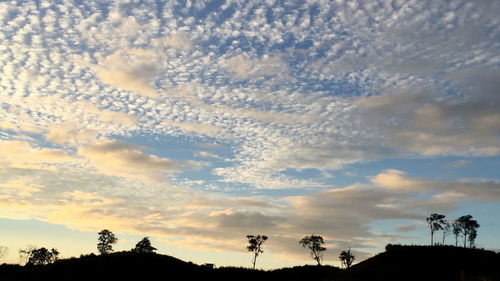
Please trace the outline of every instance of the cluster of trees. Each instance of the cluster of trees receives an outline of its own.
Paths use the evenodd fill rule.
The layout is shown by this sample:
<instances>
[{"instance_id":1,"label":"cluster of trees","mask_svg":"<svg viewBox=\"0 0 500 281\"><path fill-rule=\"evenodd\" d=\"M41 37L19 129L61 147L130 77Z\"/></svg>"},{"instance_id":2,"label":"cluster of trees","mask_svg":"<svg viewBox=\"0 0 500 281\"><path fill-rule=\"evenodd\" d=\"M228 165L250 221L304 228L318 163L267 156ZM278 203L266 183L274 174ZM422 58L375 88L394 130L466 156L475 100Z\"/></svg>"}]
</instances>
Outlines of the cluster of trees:
<instances>
[{"instance_id":1,"label":"cluster of trees","mask_svg":"<svg viewBox=\"0 0 500 281\"><path fill-rule=\"evenodd\" d=\"M467 240L469 243L469 247L471 248L475 247L475 240L477 237L477 230L480 226L477 221L473 219L471 215L462 216L456 219L451 222L447 221L445 215L434 213L433 212L426 220L430 230L431 237L430 244L435 246L434 239L434 233L438 231L442 231L442 243L444 246L446 236L452 233L455 237L455 246L458 246L458 239L461 235L463 238L463 247L467 247Z\"/></svg>"},{"instance_id":2,"label":"cluster of trees","mask_svg":"<svg viewBox=\"0 0 500 281\"><path fill-rule=\"evenodd\" d=\"M322 236L316 235L309 235L311 236L306 236L299 241L299 244L305 248L309 249L311 257L316 261L319 267L323 258L323 252L326 251L326 247L323 246L325 242ZM262 246L264 242L268 240L268 237L264 235L247 235L248 243L247 250L253 253L253 260L252 258L253 269L255 269L256 260L259 254L263 254ZM343 266L346 268L350 267L355 259L355 257L350 248L348 251L342 251L339 257Z\"/></svg>"},{"instance_id":3,"label":"cluster of trees","mask_svg":"<svg viewBox=\"0 0 500 281\"><path fill-rule=\"evenodd\" d=\"M59 251L53 247L50 251L44 247L38 248L32 245L28 245L25 249L20 249L19 252L21 262L29 266L32 265L44 265L55 262L59 255ZM111 231L104 229L98 233L98 239L97 250L102 256L113 252L113 245L118 242L118 238ZM152 246L148 237L145 237L136 244L134 248L129 251L139 253L152 253L158 249ZM8 247L0 246L0 259L6 255L8 251Z\"/></svg>"},{"instance_id":4,"label":"cluster of trees","mask_svg":"<svg viewBox=\"0 0 500 281\"><path fill-rule=\"evenodd\" d=\"M112 245L117 243L118 239L110 230L104 229L98 233L98 241L97 248L100 254L103 255L111 253L113 250ZM157 249L152 246L151 242L148 237L144 237L141 241L139 241L131 251L137 253L154 253Z\"/></svg>"}]
</instances>

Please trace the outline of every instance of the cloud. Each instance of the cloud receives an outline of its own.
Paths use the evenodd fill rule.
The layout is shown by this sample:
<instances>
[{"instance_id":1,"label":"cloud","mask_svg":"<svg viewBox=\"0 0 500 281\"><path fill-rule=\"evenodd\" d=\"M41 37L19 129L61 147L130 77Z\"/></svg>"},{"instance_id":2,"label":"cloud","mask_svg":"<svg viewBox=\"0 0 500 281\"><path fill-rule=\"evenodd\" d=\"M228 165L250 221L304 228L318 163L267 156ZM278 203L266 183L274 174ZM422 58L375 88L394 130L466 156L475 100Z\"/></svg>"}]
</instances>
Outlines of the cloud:
<instances>
[{"instance_id":1,"label":"cloud","mask_svg":"<svg viewBox=\"0 0 500 281\"><path fill-rule=\"evenodd\" d=\"M117 207L122 201L118 199L110 198L105 197L96 193L87 192L78 190L73 190L64 193L57 203L57 207L49 205L47 208L44 220L58 224L64 224L70 228L88 231L96 231L105 227L109 229L124 229L130 226L133 222L138 220L135 218L129 218L117 212Z\"/></svg>"},{"instance_id":2,"label":"cloud","mask_svg":"<svg viewBox=\"0 0 500 281\"><path fill-rule=\"evenodd\" d=\"M155 47L170 47L175 49L181 51L189 50L191 47L191 43L184 33L176 33L169 36L167 36L163 37L152 40L152 45Z\"/></svg>"},{"instance_id":3,"label":"cloud","mask_svg":"<svg viewBox=\"0 0 500 281\"><path fill-rule=\"evenodd\" d=\"M421 188L424 183L423 181L419 180L406 179L403 171L393 169L389 169L371 178L371 181L378 186L390 189L401 190L406 190L416 192Z\"/></svg>"},{"instance_id":4,"label":"cloud","mask_svg":"<svg viewBox=\"0 0 500 281\"><path fill-rule=\"evenodd\" d=\"M75 123L60 124L62 125L50 127L46 136L46 139L51 142L61 145L69 144L75 146L82 144L87 144L93 142L97 139L97 131L88 129L78 129L78 125Z\"/></svg>"},{"instance_id":5,"label":"cloud","mask_svg":"<svg viewBox=\"0 0 500 281\"><path fill-rule=\"evenodd\" d=\"M152 51L140 49L131 49L124 52L118 52L105 57L99 61L99 64L91 67L98 77L102 82L121 89L138 93L148 97L156 97L157 95L155 88L151 84L154 78L159 72L161 65L157 54Z\"/></svg>"},{"instance_id":6,"label":"cloud","mask_svg":"<svg viewBox=\"0 0 500 281\"><path fill-rule=\"evenodd\" d=\"M191 132L192 132L203 135L212 136L214 137L218 135L222 130L221 128L216 126L205 124L186 122L181 122L170 120L166 120L162 122L164 126L171 126L176 127L184 131Z\"/></svg>"},{"instance_id":7,"label":"cloud","mask_svg":"<svg viewBox=\"0 0 500 281\"><path fill-rule=\"evenodd\" d=\"M260 78L266 76L279 76L286 75L288 71L288 65L284 62L280 56L266 56L260 59L254 60L250 59L248 56L240 54L230 58L225 61L225 66L229 69L234 73L237 78L244 79Z\"/></svg>"},{"instance_id":8,"label":"cloud","mask_svg":"<svg viewBox=\"0 0 500 281\"><path fill-rule=\"evenodd\" d=\"M16 180L11 180L0 184L0 188L1 188L14 191L15 195L20 197L21 198L27 198L32 197L33 193L39 192L41 189L41 187L35 184L29 184L22 180L18 179Z\"/></svg>"},{"instance_id":9,"label":"cloud","mask_svg":"<svg viewBox=\"0 0 500 281\"><path fill-rule=\"evenodd\" d=\"M90 164L94 166L98 172L111 176L130 178L139 178L145 180L162 180L164 174L179 171L180 167L177 163L169 159L159 157L155 155L146 154L141 151L142 147L125 143L109 140L103 140L99 142L88 146L82 146L78 148L78 154L88 160Z\"/></svg>"},{"instance_id":10,"label":"cloud","mask_svg":"<svg viewBox=\"0 0 500 281\"><path fill-rule=\"evenodd\" d=\"M366 125L376 125L383 132L389 136L389 144L393 144L395 148L425 155L462 155L491 156L499 154L500 140L500 123L498 114L494 108L500 104L497 95L492 95L492 90L497 83L499 72L494 69L483 69L481 73L486 76L466 83L471 88L463 88L464 95L444 96L441 89L434 87L414 87L395 89L395 93L361 98L356 100L356 104L362 108ZM464 87L464 78L457 78L456 86Z\"/></svg>"},{"instance_id":11,"label":"cloud","mask_svg":"<svg viewBox=\"0 0 500 281\"><path fill-rule=\"evenodd\" d=\"M205 158L218 158L220 157L215 154L207 151L198 151L194 153L195 156Z\"/></svg>"},{"instance_id":12,"label":"cloud","mask_svg":"<svg viewBox=\"0 0 500 281\"><path fill-rule=\"evenodd\" d=\"M76 159L69 155L68 155L63 151L58 149L44 148L33 148L30 143L26 141L10 140L0 140L0 160L5 165L9 167L45 169L50 169L54 165L69 162L74 162Z\"/></svg>"}]
</instances>

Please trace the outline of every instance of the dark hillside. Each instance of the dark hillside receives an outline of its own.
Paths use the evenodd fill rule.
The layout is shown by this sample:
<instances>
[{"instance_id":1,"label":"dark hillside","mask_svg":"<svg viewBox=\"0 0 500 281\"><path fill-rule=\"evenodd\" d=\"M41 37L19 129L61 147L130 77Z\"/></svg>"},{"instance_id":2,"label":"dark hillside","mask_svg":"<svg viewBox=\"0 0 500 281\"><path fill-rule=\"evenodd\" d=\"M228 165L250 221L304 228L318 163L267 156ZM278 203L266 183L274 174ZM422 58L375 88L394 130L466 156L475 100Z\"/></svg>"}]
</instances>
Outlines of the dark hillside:
<instances>
[{"instance_id":1,"label":"dark hillside","mask_svg":"<svg viewBox=\"0 0 500 281\"><path fill-rule=\"evenodd\" d=\"M243 281L288 280L292 281L307 280L332 280L341 270L335 267L326 266L322 267L312 266L307 266L281 269L272 271L252 270L247 268L229 267L224 267L213 269L180 260L169 256L157 254L141 254L129 252L121 252L102 256L89 255L78 258L63 259L47 266L23 267L15 265L0 265L0 281L23 280L107 280L205 280L234 280Z\"/></svg>"},{"instance_id":2,"label":"dark hillside","mask_svg":"<svg viewBox=\"0 0 500 281\"><path fill-rule=\"evenodd\" d=\"M0 265L0 281L25 280L49 280L53 281L64 280L210 280L233 281L277 281L281 280L292 281L306 280L315 281L370 281L374 280L395 281L417 280L422 281L500 281L500 254L489 251L443 246L405 246L389 245L386 251L345 270L330 266L302 266L266 271L234 267L209 268L180 260L169 256L157 254L143 254L128 252L122 252L101 256L89 255L76 258L58 260L54 264L33 267L13 265Z\"/></svg>"},{"instance_id":3,"label":"dark hillside","mask_svg":"<svg viewBox=\"0 0 500 281\"><path fill-rule=\"evenodd\" d=\"M386 281L397 280L414 280L459 281L463 280L492 281L500 281L500 254L494 252L477 249L472 249L449 246L411 246L387 245L386 251L362 262L345 271L341 279L343 281L382 280Z\"/></svg>"}]
</instances>

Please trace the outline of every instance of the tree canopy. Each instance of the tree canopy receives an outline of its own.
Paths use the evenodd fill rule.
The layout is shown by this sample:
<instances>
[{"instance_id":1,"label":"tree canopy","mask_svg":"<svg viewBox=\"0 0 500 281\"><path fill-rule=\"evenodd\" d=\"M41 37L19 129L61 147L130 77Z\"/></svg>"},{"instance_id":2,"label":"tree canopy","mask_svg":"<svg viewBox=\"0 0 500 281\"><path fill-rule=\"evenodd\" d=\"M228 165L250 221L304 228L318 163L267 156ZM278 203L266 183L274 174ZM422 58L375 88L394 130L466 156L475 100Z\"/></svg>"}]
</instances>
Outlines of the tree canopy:
<instances>
[{"instance_id":1,"label":"tree canopy","mask_svg":"<svg viewBox=\"0 0 500 281\"><path fill-rule=\"evenodd\" d=\"M345 250L340 253L339 258L340 259L343 266L343 267L348 268L350 267L355 259L355 255L352 253L350 247L347 252Z\"/></svg>"},{"instance_id":2,"label":"tree canopy","mask_svg":"<svg viewBox=\"0 0 500 281\"><path fill-rule=\"evenodd\" d=\"M247 235L247 237L249 245L247 246L247 250L254 253L254 257L252 262L253 264L253 269L255 269L256 260L258 255L262 253L263 253L262 246L262 245L268 238L267 236L263 235Z\"/></svg>"},{"instance_id":3,"label":"tree canopy","mask_svg":"<svg viewBox=\"0 0 500 281\"><path fill-rule=\"evenodd\" d=\"M150 241L148 237L145 237L134 246L136 247L132 249L132 252L141 253L152 253L157 250L156 248L152 246Z\"/></svg>"},{"instance_id":4,"label":"tree canopy","mask_svg":"<svg viewBox=\"0 0 500 281\"><path fill-rule=\"evenodd\" d=\"M43 247L42 248L34 249L29 253L29 257L28 262L27 264L32 265L43 265L51 263L57 260L59 253L59 251L54 248L53 248L49 251L47 248Z\"/></svg>"},{"instance_id":5,"label":"tree canopy","mask_svg":"<svg viewBox=\"0 0 500 281\"><path fill-rule=\"evenodd\" d=\"M311 253L311 257L316 261L318 265L321 265L321 261L323 257L323 252L327 249L321 245L325 244L324 243L322 236L316 235L311 235L305 237L298 242L305 248L309 249Z\"/></svg>"},{"instance_id":6,"label":"tree canopy","mask_svg":"<svg viewBox=\"0 0 500 281\"><path fill-rule=\"evenodd\" d=\"M477 230L480 226L477 221L473 219L474 218L470 215L464 215L466 216L462 216L456 220L456 222L459 226L464 239L464 247L468 246L467 245L468 237L469 239L469 246L472 247L477 236ZM471 237L472 234L472 239Z\"/></svg>"},{"instance_id":7,"label":"tree canopy","mask_svg":"<svg viewBox=\"0 0 500 281\"><path fill-rule=\"evenodd\" d=\"M106 229L104 229L97 234L99 235L98 240L97 249L101 255L110 253L113 251L112 246L114 244L118 241L118 238L110 231Z\"/></svg>"},{"instance_id":8,"label":"tree canopy","mask_svg":"<svg viewBox=\"0 0 500 281\"><path fill-rule=\"evenodd\" d=\"M444 225L445 225L445 219L444 221L445 216L440 214L434 213L427 218L426 219L427 222L430 229L431 237L431 245L433 245L434 244L433 239L434 232L437 231L442 230Z\"/></svg>"}]
</instances>

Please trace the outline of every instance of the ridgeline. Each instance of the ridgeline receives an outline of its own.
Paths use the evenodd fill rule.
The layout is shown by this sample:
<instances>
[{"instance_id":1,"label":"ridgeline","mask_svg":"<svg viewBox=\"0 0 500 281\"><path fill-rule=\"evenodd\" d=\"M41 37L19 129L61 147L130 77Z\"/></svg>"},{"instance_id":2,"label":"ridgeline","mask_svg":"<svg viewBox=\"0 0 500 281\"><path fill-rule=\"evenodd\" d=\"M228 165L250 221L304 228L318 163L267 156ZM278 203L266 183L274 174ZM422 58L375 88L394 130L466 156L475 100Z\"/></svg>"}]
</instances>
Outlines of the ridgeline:
<instances>
[{"instance_id":1,"label":"ridgeline","mask_svg":"<svg viewBox=\"0 0 500 281\"><path fill-rule=\"evenodd\" d=\"M226 267L212 268L183 261L166 255L125 252L121 252L98 256L92 254L74 258L58 260L52 264L38 266L0 265L0 281L20 280L136 280L234 280L243 281L250 280L255 281L280 280L293 281L297 280L326 281L364 281L375 280L394 281L409 280L464 281L500 281L500 254L491 251L444 246L411 246L387 245L386 251L344 270L331 266L300 266L266 271L235 267Z\"/></svg>"}]
</instances>

